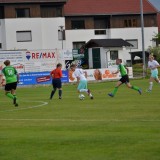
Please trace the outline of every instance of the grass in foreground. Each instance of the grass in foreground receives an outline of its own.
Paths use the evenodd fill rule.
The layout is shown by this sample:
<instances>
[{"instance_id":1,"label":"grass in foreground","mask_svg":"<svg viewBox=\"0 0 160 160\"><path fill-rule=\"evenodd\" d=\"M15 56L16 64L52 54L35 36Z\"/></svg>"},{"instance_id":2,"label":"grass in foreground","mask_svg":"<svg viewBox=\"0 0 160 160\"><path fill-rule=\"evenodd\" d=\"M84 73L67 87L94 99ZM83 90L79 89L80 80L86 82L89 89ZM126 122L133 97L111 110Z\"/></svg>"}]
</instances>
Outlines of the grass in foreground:
<instances>
[{"instance_id":1,"label":"grass in foreground","mask_svg":"<svg viewBox=\"0 0 160 160\"><path fill-rule=\"evenodd\" d=\"M8 101L8 98L3 95L4 94L1 89L0 93L0 160L72 160L129 160L159 160L160 154L160 130L159 126L160 120L160 109L159 100L160 86L155 84L152 93L146 93L145 90L148 86L148 80L131 80L131 83L141 87L143 91L143 95L139 95L138 92L129 89L124 86L121 86L118 91L116 97L112 98L107 96L108 93L114 89L115 82L93 83L88 86L93 92L94 100L90 100L86 94L85 100L80 101L76 92L76 85L63 85L63 100L58 100L58 94L57 92L53 100L49 100L49 95L51 90L51 86L44 87L24 88L18 88L17 92L19 99L19 107L17 108L13 106L11 101Z\"/></svg>"}]
</instances>

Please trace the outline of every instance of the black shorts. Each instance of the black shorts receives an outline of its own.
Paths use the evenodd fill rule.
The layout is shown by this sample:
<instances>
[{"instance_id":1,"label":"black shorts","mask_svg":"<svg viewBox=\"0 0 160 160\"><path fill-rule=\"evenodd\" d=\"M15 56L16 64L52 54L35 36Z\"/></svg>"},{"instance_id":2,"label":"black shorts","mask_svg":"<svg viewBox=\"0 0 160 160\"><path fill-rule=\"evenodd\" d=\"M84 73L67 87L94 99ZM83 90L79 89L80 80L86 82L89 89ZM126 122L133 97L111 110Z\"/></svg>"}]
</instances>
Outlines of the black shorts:
<instances>
[{"instance_id":1,"label":"black shorts","mask_svg":"<svg viewBox=\"0 0 160 160\"><path fill-rule=\"evenodd\" d=\"M124 75L126 76L122 76L122 78L118 81L121 81L123 83L129 83L129 79L128 75Z\"/></svg>"},{"instance_id":2,"label":"black shorts","mask_svg":"<svg viewBox=\"0 0 160 160\"><path fill-rule=\"evenodd\" d=\"M60 78L55 78L57 79L53 79L52 82L53 88L62 88L62 83Z\"/></svg>"},{"instance_id":3,"label":"black shorts","mask_svg":"<svg viewBox=\"0 0 160 160\"><path fill-rule=\"evenodd\" d=\"M17 82L12 82L14 83L9 83L5 85L5 91L7 91L16 90L17 86Z\"/></svg>"}]
</instances>

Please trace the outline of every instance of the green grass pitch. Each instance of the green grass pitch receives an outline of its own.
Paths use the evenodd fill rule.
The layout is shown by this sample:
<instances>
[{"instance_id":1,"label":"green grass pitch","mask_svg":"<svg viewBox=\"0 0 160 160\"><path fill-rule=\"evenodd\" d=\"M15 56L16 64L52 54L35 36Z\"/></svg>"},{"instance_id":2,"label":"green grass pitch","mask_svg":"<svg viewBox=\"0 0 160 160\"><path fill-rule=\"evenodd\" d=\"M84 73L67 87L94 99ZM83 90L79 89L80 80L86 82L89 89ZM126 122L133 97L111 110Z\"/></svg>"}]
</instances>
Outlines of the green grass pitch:
<instances>
[{"instance_id":1,"label":"green grass pitch","mask_svg":"<svg viewBox=\"0 0 160 160\"><path fill-rule=\"evenodd\" d=\"M17 88L17 95L19 99L19 107L14 107L11 100L6 97L2 88L0 91L0 160L160 160L160 85L155 83L154 84L152 93L146 93L145 91L149 84L147 79L141 80L131 80L131 84L142 87L143 92L141 96L136 91L129 89L124 85L121 86L118 91L116 96L112 98L107 95L110 91L112 91L116 82L89 83L89 87L94 95L94 99L90 101L89 96L85 95L85 100L79 100L75 85L63 85L63 100L58 100L58 92L56 92L53 100L48 100L52 86L43 86L27 88Z\"/></svg>"}]
</instances>

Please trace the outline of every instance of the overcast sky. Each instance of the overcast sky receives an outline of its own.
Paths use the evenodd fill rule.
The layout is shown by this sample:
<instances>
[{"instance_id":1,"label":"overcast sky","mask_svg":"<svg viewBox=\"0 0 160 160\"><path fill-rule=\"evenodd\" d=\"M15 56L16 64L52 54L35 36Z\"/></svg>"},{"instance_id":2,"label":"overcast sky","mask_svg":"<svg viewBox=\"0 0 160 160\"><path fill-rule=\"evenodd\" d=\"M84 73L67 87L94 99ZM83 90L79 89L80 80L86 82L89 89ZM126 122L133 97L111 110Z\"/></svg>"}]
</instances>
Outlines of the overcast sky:
<instances>
[{"instance_id":1,"label":"overcast sky","mask_svg":"<svg viewBox=\"0 0 160 160\"><path fill-rule=\"evenodd\" d=\"M149 0L150 4L151 2L155 8L159 11L160 11L160 0Z\"/></svg>"}]
</instances>

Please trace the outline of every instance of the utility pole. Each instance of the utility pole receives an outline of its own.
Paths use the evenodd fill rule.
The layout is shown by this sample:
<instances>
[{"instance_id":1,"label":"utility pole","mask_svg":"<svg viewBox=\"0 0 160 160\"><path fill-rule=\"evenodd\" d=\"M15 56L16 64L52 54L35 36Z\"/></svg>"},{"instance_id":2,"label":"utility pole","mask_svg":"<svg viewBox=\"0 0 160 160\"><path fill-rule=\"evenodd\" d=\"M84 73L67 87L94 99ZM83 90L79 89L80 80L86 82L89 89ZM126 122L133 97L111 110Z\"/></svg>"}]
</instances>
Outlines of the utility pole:
<instances>
[{"instance_id":1,"label":"utility pole","mask_svg":"<svg viewBox=\"0 0 160 160\"><path fill-rule=\"evenodd\" d=\"M141 18L141 26L142 40L142 50L143 64L143 77L147 76L146 75L146 68L145 55L144 39L144 25L143 12L143 0L140 0L140 4Z\"/></svg>"}]
</instances>

